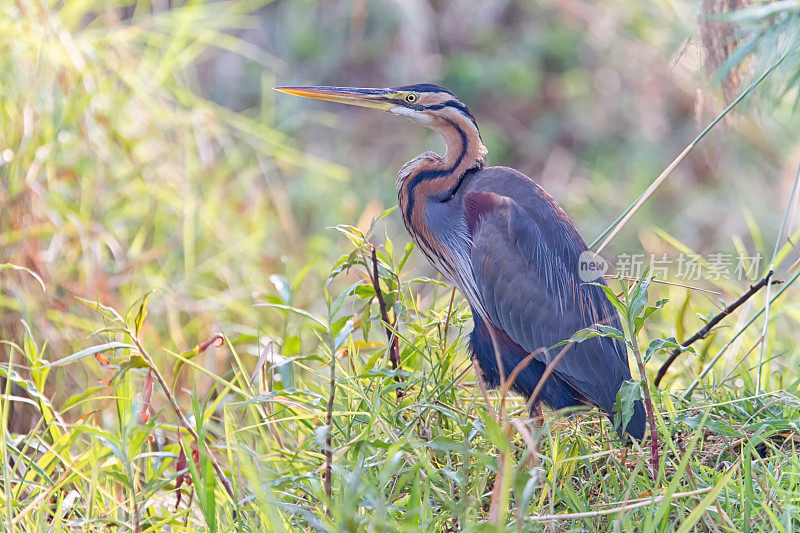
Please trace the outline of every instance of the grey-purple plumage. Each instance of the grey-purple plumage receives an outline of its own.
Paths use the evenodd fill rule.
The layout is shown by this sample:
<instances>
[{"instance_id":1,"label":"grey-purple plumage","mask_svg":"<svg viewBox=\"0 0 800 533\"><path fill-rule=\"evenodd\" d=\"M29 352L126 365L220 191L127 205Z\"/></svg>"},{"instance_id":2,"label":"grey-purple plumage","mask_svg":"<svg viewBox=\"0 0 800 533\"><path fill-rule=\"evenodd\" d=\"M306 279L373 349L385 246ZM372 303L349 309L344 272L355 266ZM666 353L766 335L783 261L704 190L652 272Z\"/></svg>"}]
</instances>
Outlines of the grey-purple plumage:
<instances>
[{"instance_id":1,"label":"grey-purple plumage","mask_svg":"<svg viewBox=\"0 0 800 533\"><path fill-rule=\"evenodd\" d=\"M534 181L515 170L505 167L491 167L467 173L452 198L429 203L426 217L429 231L452 250L457 263L466 258L469 264L438 266L455 283L462 289L472 307L476 325L471 345L490 385L499 385L500 374L489 328L494 332L504 366L503 374L508 377L516 365L530 353L543 349L530 366L518 375L514 388L527 397L532 393L546 366L564 347L552 348L578 331L596 324L604 324L622 330L618 314L600 287L582 282L579 276L579 255L588 248L561 207ZM603 336L570 345L540 393L540 400L554 409L580 405L596 405L611 417L617 394L623 381L631 379L625 344ZM625 430L640 440L644 434L645 418L642 403L637 401L632 419Z\"/></svg>"}]
</instances>

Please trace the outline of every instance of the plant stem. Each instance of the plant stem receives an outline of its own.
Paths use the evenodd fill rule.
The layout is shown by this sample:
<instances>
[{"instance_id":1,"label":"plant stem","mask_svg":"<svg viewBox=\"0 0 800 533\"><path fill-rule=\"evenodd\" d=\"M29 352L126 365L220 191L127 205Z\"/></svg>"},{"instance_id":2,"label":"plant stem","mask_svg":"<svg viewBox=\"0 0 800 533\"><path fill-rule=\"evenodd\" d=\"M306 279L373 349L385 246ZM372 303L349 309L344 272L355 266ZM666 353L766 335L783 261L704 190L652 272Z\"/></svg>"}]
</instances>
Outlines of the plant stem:
<instances>
[{"instance_id":1,"label":"plant stem","mask_svg":"<svg viewBox=\"0 0 800 533\"><path fill-rule=\"evenodd\" d=\"M390 323L385 301L380 285L380 279L378 269L378 261L375 248L370 242L368 245L371 253L372 271L370 277L378 301L381 317L389 346L390 360L392 365L392 369L396 371L401 369L399 353L399 344L398 337L395 333L394 329L396 325L396 320ZM395 381L399 382L403 382L403 378L399 374L395 374ZM398 399L403 395L402 389L398 387L397 392Z\"/></svg>"},{"instance_id":2,"label":"plant stem","mask_svg":"<svg viewBox=\"0 0 800 533\"><path fill-rule=\"evenodd\" d=\"M659 466L659 456L658 435L655 420L653 404L649 388L649 381L645 372L645 367L638 345L635 333L635 326L631 320L629 320L629 328L632 333L631 338L633 350L642 383L646 411L651 437L651 461L653 472L653 478L657 478Z\"/></svg>"},{"instance_id":3,"label":"plant stem","mask_svg":"<svg viewBox=\"0 0 800 533\"><path fill-rule=\"evenodd\" d=\"M325 470L324 477L325 493L330 503L332 498L332 421L333 405L335 397L336 376L335 373L335 362L336 358L335 353L331 352L331 358L329 384L329 390L328 403L326 415L326 423L327 427L325 453ZM328 516L331 516L330 505L329 503L327 510Z\"/></svg>"},{"instance_id":4,"label":"plant stem","mask_svg":"<svg viewBox=\"0 0 800 533\"><path fill-rule=\"evenodd\" d=\"M201 440L196 432L191 426L182 411L167 385L162 375L152 359L142 346L136 335L130 329L126 328L126 332L133 342L142 357L152 371L161 388L168 400L173 410L176 414L181 424L194 439L200 444ZM221 467L211 449L206 441L202 439L202 443L211 461L217 475L234 504L236 504L236 499L231 487L223 472Z\"/></svg>"},{"instance_id":5,"label":"plant stem","mask_svg":"<svg viewBox=\"0 0 800 533\"><path fill-rule=\"evenodd\" d=\"M636 212L649 198L688 154L705 136L712 129L771 73L779 66L795 47L793 46L788 49L769 67L755 80L712 121L695 138L664 170L638 198L620 216L589 245L589 249L599 254ZM602 239L602 243L596 250L595 248Z\"/></svg>"}]
</instances>

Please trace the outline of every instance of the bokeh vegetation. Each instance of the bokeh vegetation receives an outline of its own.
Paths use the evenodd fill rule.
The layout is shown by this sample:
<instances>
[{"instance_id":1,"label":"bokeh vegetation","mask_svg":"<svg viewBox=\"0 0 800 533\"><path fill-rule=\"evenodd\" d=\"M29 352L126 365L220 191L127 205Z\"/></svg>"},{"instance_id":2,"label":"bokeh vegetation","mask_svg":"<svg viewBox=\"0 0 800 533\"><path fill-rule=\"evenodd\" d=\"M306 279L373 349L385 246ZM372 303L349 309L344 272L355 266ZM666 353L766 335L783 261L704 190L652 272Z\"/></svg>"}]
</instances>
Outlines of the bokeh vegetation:
<instances>
[{"instance_id":1,"label":"bokeh vegetation","mask_svg":"<svg viewBox=\"0 0 800 533\"><path fill-rule=\"evenodd\" d=\"M0 3L0 344L3 377L2 518L5 529L38 530L375 530L572 530L793 530L799 527L798 409L797 209L789 207L798 161L798 8L793 2L749 3L733 14L719 13L724 2L551 1L339 2L240 0L217 2L10 1ZM566 208L589 243L620 215L707 123L786 51L785 60L702 140L603 252L608 256L694 253L760 256L759 276L773 266L780 283L753 298L678 361L654 393L663 458L659 472L650 472L647 449L623 448L599 413L547 414L543 428L532 427L521 399L491 390L485 403L468 361L469 309L413 249L395 210L394 173L411 156L442 144L433 134L382 114L293 99L270 91L274 84L385 86L434 80L460 95L478 118L491 163L512 166L535 178ZM686 339L751 283L724 277L674 284L650 283L649 300L670 299L637 334L642 351L655 339ZM402 366L394 371L374 284L378 283ZM180 425L169 398L178 404L199 440ZM646 368L653 375L667 353L655 351ZM633 281L622 280L611 287L624 294ZM215 474L214 456L227 482Z\"/></svg>"}]
</instances>

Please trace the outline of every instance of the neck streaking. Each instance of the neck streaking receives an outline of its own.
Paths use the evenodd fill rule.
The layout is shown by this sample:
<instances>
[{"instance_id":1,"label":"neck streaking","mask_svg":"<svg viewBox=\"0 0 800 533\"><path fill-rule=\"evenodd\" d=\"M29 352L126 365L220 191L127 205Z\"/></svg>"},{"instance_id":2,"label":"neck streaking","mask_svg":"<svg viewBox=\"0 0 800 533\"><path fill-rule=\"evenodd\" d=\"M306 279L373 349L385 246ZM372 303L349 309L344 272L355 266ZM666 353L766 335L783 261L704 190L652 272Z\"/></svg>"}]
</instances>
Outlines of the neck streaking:
<instances>
[{"instance_id":1,"label":"neck streaking","mask_svg":"<svg viewBox=\"0 0 800 533\"><path fill-rule=\"evenodd\" d=\"M471 119L454 110L450 115L437 117L429 126L442 135L446 144L446 153L444 158L432 152L427 152L406 163L399 172L397 181L399 202L404 222L413 235L426 239L425 210L429 201L447 201L456 193L464 177L469 171L484 168L487 150L482 143L477 126Z\"/></svg>"}]
</instances>

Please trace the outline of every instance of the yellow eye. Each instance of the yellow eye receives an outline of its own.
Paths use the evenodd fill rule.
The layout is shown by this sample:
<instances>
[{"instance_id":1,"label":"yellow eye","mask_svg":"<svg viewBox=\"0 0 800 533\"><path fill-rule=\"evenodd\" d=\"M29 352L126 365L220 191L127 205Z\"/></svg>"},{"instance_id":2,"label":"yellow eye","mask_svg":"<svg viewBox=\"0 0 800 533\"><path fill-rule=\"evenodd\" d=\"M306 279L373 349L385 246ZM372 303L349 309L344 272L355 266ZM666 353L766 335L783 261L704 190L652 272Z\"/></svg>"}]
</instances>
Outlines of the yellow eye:
<instances>
[{"instance_id":1,"label":"yellow eye","mask_svg":"<svg viewBox=\"0 0 800 533\"><path fill-rule=\"evenodd\" d=\"M409 103L413 103L417 101L418 97L414 94L407 94L405 97L405 101Z\"/></svg>"}]
</instances>

